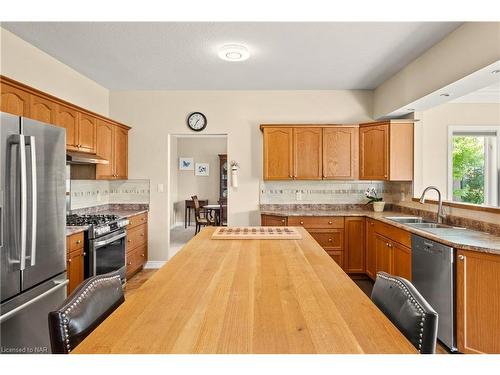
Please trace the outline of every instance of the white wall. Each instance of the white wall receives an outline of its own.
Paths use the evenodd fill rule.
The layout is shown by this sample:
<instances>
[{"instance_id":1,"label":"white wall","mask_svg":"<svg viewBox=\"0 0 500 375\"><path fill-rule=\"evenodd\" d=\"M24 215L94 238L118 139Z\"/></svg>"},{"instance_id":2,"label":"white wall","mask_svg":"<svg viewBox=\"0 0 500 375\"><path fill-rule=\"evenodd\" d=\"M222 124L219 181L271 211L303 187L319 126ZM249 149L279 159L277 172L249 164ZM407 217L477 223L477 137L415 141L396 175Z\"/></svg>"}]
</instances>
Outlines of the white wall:
<instances>
[{"instance_id":1,"label":"white wall","mask_svg":"<svg viewBox=\"0 0 500 375\"><path fill-rule=\"evenodd\" d=\"M205 134L228 134L228 156L240 164L238 188L229 190L228 209L229 225L256 225L260 223L259 208L259 182L262 176L262 135L259 129L260 123L355 123L371 121L372 92L359 90L317 91L150 91L110 92L110 117L132 126L129 136L129 177L151 179L151 196L149 238L149 252L150 260L159 261L168 259L168 219L171 207L167 194L157 192L157 183L168 184L168 169L170 160L168 146L168 134L193 134L186 127L186 116L192 111L201 111L208 117L208 125Z\"/></svg>"},{"instance_id":2,"label":"white wall","mask_svg":"<svg viewBox=\"0 0 500 375\"><path fill-rule=\"evenodd\" d=\"M500 104L488 103L448 103L433 108L424 112L417 113L415 117L421 120L415 126L414 196L419 197L425 186L434 185L439 188L446 200L448 167L448 125L457 125L479 126L484 125L500 125ZM429 192L429 198L435 198L434 192Z\"/></svg>"},{"instance_id":3,"label":"white wall","mask_svg":"<svg viewBox=\"0 0 500 375\"><path fill-rule=\"evenodd\" d=\"M227 137L201 137L177 138L177 163L171 171L171 176L177 179L177 196L174 203L175 219L177 223L184 223L184 219L185 199L191 199L192 195L197 195L199 199L208 199L209 203L213 204L218 202L219 196L220 176L219 159L218 155L227 153ZM179 157L192 157L195 163L209 163L209 176L196 176L194 171L187 171L179 170L178 165Z\"/></svg>"},{"instance_id":4,"label":"white wall","mask_svg":"<svg viewBox=\"0 0 500 375\"><path fill-rule=\"evenodd\" d=\"M393 76L377 87L374 94L374 118L380 118L439 89L463 78L490 64L500 60L500 22L466 22Z\"/></svg>"},{"instance_id":5,"label":"white wall","mask_svg":"<svg viewBox=\"0 0 500 375\"><path fill-rule=\"evenodd\" d=\"M13 79L84 108L108 117L109 107L109 90L91 80L8 31L0 27L0 74Z\"/></svg>"}]
</instances>

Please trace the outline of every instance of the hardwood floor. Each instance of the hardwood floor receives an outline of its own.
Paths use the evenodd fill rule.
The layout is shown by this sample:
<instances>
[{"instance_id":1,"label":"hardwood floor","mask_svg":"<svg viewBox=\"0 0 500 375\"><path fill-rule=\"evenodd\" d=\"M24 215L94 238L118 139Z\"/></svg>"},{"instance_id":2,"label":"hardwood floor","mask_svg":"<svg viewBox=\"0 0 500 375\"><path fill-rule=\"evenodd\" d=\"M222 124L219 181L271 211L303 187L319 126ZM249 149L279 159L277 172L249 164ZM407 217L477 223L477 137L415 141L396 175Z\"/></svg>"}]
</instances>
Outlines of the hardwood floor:
<instances>
[{"instance_id":1,"label":"hardwood floor","mask_svg":"<svg viewBox=\"0 0 500 375\"><path fill-rule=\"evenodd\" d=\"M158 270L156 269L144 269L134 275L131 279L127 280L127 283L125 287L125 298L127 298L134 294L140 286L141 286Z\"/></svg>"}]
</instances>

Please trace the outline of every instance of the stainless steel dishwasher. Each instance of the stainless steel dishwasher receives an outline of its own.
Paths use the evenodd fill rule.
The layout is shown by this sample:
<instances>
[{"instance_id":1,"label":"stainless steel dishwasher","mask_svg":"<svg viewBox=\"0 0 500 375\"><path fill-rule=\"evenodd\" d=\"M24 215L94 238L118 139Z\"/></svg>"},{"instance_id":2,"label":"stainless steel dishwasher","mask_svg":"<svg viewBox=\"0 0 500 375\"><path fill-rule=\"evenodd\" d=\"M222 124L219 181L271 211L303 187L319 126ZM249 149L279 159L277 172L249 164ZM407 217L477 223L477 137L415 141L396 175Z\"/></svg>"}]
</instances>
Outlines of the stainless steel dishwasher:
<instances>
[{"instance_id":1,"label":"stainless steel dishwasher","mask_svg":"<svg viewBox=\"0 0 500 375\"><path fill-rule=\"evenodd\" d=\"M438 321L438 339L452 351L456 351L455 294L455 281L454 250L453 248L413 234L412 237L412 282L417 289L427 301L439 314Z\"/></svg>"}]
</instances>

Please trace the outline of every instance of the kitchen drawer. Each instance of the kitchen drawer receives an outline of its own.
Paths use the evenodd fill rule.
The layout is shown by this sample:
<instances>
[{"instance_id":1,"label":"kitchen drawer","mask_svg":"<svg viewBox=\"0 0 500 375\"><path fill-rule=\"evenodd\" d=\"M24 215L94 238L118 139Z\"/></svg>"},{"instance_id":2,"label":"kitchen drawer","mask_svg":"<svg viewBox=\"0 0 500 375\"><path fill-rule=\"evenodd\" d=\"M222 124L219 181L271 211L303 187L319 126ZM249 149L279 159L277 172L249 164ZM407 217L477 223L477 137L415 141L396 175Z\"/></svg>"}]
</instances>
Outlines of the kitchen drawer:
<instances>
[{"instance_id":1,"label":"kitchen drawer","mask_svg":"<svg viewBox=\"0 0 500 375\"><path fill-rule=\"evenodd\" d=\"M315 240L326 250L343 250L343 246L344 238L343 240L344 232L342 229L327 230L323 229L324 230L313 229L308 231Z\"/></svg>"},{"instance_id":2,"label":"kitchen drawer","mask_svg":"<svg viewBox=\"0 0 500 375\"><path fill-rule=\"evenodd\" d=\"M67 252L70 252L84 247L84 232L80 232L69 236L67 238Z\"/></svg>"},{"instance_id":3,"label":"kitchen drawer","mask_svg":"<svg viewBox=\"0 0 500 375\"><path fill-rule=\"evenodd\" d=\"M130 229L135 227L139 225L147 223L148 219L147 216L147 212L144 213L132 216L128 218L129 222L129 224L126 229Z\"/></svg>"},{"instance_id":4,"label":"kitchen drawer","mask_svg":"<svg viewBox=\"0 0 500 375\"><path fill-rule=\"evenodd\" d=\"M127 262L126 277L128 278L132 275L139 269L143 266L146 259L146 247L147 246L143 245L127 253L126 262Z\"/></svg>"},{"instance_id":5,"label":"kitchen drawer","mask_svg":"<svg viewBox=\"0 0 500 375\"><path fill-rule=\"evenodd\" d=\"M288 226L303 226L304 228L319 229L323 229L332 228L339 229L344 228L344 217L317 217L310 216L306 217L288 217Z\"/></svg>"},{"instance_id":6,"label":"kitchen drawer","mask_svg":"<svg viewBox=\"0 0 500 375\"><path fill-rule=\"evenodd\" d=\"M344 253L343 251L331 250L326 250L327 254L342 268L344 268Z\"/></svg>"},{"instance_id":7,"label":"kitchen drawer","mask_svg":"<svg viewBox=\"0 0 500 375\"><path fill-rule=\"evenodd\" d=\"M411 233L402 229L396 227L379 221L375 221L375 232L393 241L395 241L411 249Z\"/></svg>"},{"instance_id":8,"label":"kitchen drawer","mask_svg":"<svg viewBox=\"0 0 500 375\"><path fill-rule=\"evenodd\" d=\"M130 251L141 245L147 244L147 225L139 225L141 226L137 226L130 230L128 230L127 237L127 251Z\"/></svg>"},{"instance_id":9,"label":"kitchen drawer","mask_svg":"<svg viewBox=\"0 0 500 375\"><path fill-rule=\"evenodd\" d=\"M283 216L269 215L261 215L261 225L264 226L286 226L287 224L287 217Z\"/></svg>"}]
</instances>

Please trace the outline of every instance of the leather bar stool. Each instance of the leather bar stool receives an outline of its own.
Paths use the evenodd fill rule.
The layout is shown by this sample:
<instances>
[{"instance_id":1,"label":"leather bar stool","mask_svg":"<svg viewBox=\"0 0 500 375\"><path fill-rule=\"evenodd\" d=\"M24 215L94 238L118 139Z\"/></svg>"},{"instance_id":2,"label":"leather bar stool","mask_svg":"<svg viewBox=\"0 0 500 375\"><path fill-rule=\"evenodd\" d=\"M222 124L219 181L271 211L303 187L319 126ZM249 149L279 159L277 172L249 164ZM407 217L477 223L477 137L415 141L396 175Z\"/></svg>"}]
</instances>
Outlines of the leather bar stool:
<instances>
[{"instance_id":1,"label":"leather bar stool","mask_svg":"<svg viewBox=\"0 0 500 375\"><path fill-rule=\"evenodd\" d=\"M403 278L390 275L384 272L378 272L371 296L372 300L378 307L405 336L419 351L422 354L433 354L435 351L438 326L438 314L427 302L410 282Z\"/></svg>"},{"instance_id":2,"label":"leather bar stool","mask_svg":"<svg viewBox=\"0 0 500 375\"><path fill-rule=\"evenodd\" d=\"M117 272L113 272L106 274L100 275L87 279L75 289L58 310L50 312L48 317L49 323L49 330L52 352L60 354L67 354L81 342L103 321L119 306L125 301L120 276Z\"/></svg>"}]
</instances>

